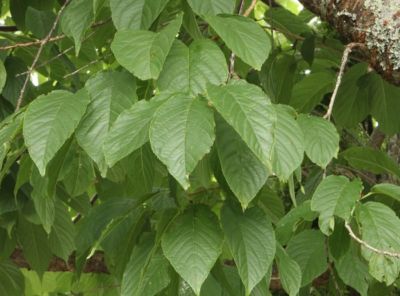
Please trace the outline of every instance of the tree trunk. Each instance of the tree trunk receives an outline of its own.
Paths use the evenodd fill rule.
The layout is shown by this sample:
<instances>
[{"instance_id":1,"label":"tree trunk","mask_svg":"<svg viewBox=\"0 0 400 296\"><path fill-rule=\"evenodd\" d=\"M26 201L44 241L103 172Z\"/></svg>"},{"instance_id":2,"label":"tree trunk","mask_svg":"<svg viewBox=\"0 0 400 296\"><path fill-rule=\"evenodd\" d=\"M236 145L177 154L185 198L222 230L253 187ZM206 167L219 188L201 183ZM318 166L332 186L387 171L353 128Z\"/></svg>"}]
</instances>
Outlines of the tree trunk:
<instances>
[{"instance_id":1,"label":"tree trunk","mask_svg":"<svg viewBox=\"0 0 400 296\"><path fill-rule=\"evenodd\" d=\"M362 44L363 53L371 66L387 80L393 84L400 85L400 0L299 0L305 7L331 24L340 34L347 43L353 42Z\"/></svg>"}]
</instances>

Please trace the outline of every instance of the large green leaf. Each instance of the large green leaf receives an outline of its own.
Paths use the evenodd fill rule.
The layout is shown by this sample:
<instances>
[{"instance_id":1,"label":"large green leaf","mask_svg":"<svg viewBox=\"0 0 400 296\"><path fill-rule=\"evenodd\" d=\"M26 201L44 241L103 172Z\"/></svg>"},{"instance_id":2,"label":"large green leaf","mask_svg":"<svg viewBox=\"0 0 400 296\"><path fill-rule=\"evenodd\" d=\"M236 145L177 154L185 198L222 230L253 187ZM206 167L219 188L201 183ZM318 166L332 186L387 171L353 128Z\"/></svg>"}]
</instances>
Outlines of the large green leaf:
<instances>
[{"instance_id":1,"label":"large green leaf","mask_svg":"<svg viewBox=\"0 0 400 296\"><path fill-rule=\"evenodd\" d=\"M379 122L379 126L384 132L388 134L392 134L397 133L400 129L400 122L397 110L399 110L400 106L400 102L398 99L400 95L399 88L395 86L390 84L384 80L379 75L374 73L371 77L369 81L369 87L371 95L372 102L371 103L371 113L374 117Z\"/></svg>"},{"instance_id":2,"label":"large green leaf","mask_svg":"<svg viewBox=\"0 0 400 296\"><path fill-rule=\"evenodd\" d=\"M327 268L327 257L325 243L325 239L322 233L316 230L305 230L291 239L288 244L286 249L289 256L297 262L302 272L302 276L301 287L311 283L313 279L325 272Z\"/></svg>"},{"instance_id":3,"label":"large green leaf","mask_svg":"<svg viewBox=\"0 0 400 296\"><path fill-rule=\"evenodd\" d=\"M290 105L294 107L298 111L306 113L311 112L319 102L323 99L324 95L332 91L333 87L334 87L335 77L334 73L326 71L322 72L312 73L296 84L295 85L292 92L292 97L290 101Z\"/></svg>"},{"instance_id":4,"label":"large green leaf","mask_svg":"<svg viewBox=\"0 0 400 296\"><path fill-rule=\"evenodd\" d=\"M235 6L236 1L234 0L222 0L218 1L208 0L187 0L188 3L196 14L201 15L215 15L223 13L233 13Z\"/></svg>"},{"instance_id":5,"label":"large green leaf","mask_svg":"<svg viewBox=\"0 0 400 296\"><path fill-rule=\"evenodd\" d=\"M164 95L160 95L153 98L149 101L143 100L135 104L128 110L121 113L112 126L105 140L104 147L104 151L107 164L111 167L120 160L127 156L134 151L139 148L148 141L148 134L150 123L156 110L168 99L173 96L170 94L166 94Z\"/></svg>"},{"instance_id":6,"label":"large green leaf","mask_svg":"<svg viewBox=\"0 0 400 296\"><path fill-rule=\"evenodd\" d=\"M70 214L65 206L62 202L58 201L55 204L55 220L49 238L49 244L50 248L55 255L67 261L69 257L75 248L75 241L74 243L75 235L75 227L72 221Z\"/></svg>"},{"instance_id":7,"label":"large green leaf","mask_svg":"<svg viewBox=\"0 0 400 296\"><path fill-rule=\"evenodd\" d=\"M386 173L400 177L400 169L399 165L394 162L385 152L371 148L367 147L352 147L341 153L341 156L345 158L353 168L369 171L376 174Z\"/></svg>"},{"instance_id":8,"label":"large green leaf","mask_svg":"<svg viewBox=\"0 0 400 296\"><path fill-rule=\"evenodd\" d=\"M5 70L4 63L2 62L0 62L0 92L2 91L4 86L5 86L7 75L6 68Z\"/></svg>"},{"instance_id":9,"label":"large green leaf","mask_svg":"<svg viewBox=\"0 0 400 296\"><path fill-rule=\"evenodd\" d=\"M382 203L374 202L369 202L359 206L357 209L357 215L360 226L362 240L366 242L371 246L379 250L393 252L400 252L400 241L399 237L400 229L400 220L392 209ZM371 275L379 281L384 281L388 285L392 284L399 276L400 268L400 259L373 252L362 245L362 253L369 264L369 271Z\"/></svg>"},{"instance_id":10,"label":"large green leaf","mask_svg":"<svg viewBox=\"0 0 400 296\"><path fill-rule=\"evenodd\" d=\"M215 125L212 110L207 106L206 102L201 101L200 98L194 98L188 95L178 93L174 95L157 110L151 123L149 133L152 150L167 167L169 171L186 190L189 186L189 175L195 168L198 162L209 152L214 141L215 136L214 129Z\"/></svg>"},{"instance_id":11,"label":"large green leaf","mask_svg":"<svg viewBox=\"0 0 400 296\"><path fill-rule=\"evenodd\" d=\"M281 7L273 7L275 8L268 9L265 15L268 21L272 26L277 28L284 33L288 33L288 36L291 37L290 33L299 35L303 33L311 33L312 31L310 27L298 16L292 13L288 10Z\"/></svg>"},{"instance_id":12,"label":"large green leaf","mask_svg":"<svg viewBox=\"0 0 400 296\"><path fill-rule=\"evenodd\" d=\"M202 93L205 91L207 83L220 84L226 81L228 77L228 70L225 57L217 45L209 40L204 39L193 42L188 48L183 42L177 40L173 45L165 62L163 70L160 75L157 84L161 91L166 90L181 92L191 92L195 94Z\"/></svg>"},{"instance_id":13,"label":"large green leaf","mask_svg":"<svg viewBox=\"0 0 400 296\"><path fill-rule=\"evenodd\" d=\"M125 110L130 108L137 98L136 93L136 84L134 78L128 73L113 71L101 72L90 78L87 82L85 86L91 98L91 101L88 106L86 113L76 131L76 136L79 144L97 164L103 175L105 174L106 166L103 148L104 143L111 125L116 119L119 114Z\"/></svg>"},{"instance_id":14,"label":"large green leaf","mask_svg":"<svg viewBox=\"0 0 400 296\"><path fill-rule=\"evenodd\" d=\"M271 43L269 37L261 27L257 23L250 19L242 16L224 15L215 16L207 15L205 19L234 53L245 62L257 70L260 70L262 65L268 57L271 49Z\"/></svg>"},{"instance_id":15,"label":"large green leaf","mask_svg":"<svg viewBox=\"0 0 400 296\"><path fill-rule=\"evenodd\" d=\"M267 169L253 153L232 127L227 124L219 115L217 118L217 135L216 144L219 158L223 174L231 189L240 202L243 208L247 208L248 205L257 194L267 180L269 173Z\"/></svg>"},{"instance_id":16,"label":"large green leaf","mask_svg":"<svg viewBox=\"0 0 400 296\"><path fill-rule=\"evenodd\" d=\"M378 184L374 185L371 189L371 193L378 194L380 194L388 196L398 201L400 201L400 186L392 184L386 183L381 183L383 184Z\"/></svg>"},{"instance_id":17,"label":"large green leaf","mask_svg":"<svg viewBox=\"0 0 400 296\"><path fill-rule=\"evenodd\" d=\"M304 155L304 138L303 133L293 116L292 111L289 106L281 105L274 105L275 111L276 109L277 120L274 127L274 143L272 152L273 170L274 172L280 179L287 180L294 170L300 166Z\"/></svg>"},{"instance_id":18,"label":"large green leaf","mask_svg":"<svg viewBox=\"0 0 400 296\"><path fill-rule=\"evenodd\" d=\"M173 221L162 238L162 248L165 255L179 275L189 284L197 295L199 295L201 287L222 250L223 237L218 220L214 213L208 208L204 206L196 206L188 209L182 214L173 220Z\"/></svg>"},{"instance_id":19,"label":"large green leaf","mask_svg":"<svg viewBox=\"0 0 400 296\"><path fill-rule=\"evenodd\" d=\"M0 262L0 295L24 295L24 285L25 287L24 277L19 268L10 262L6 261Z\"/></svg>"},{"instance_id":20,"label":"large green leaf","mask_svg":"<svg viewBox=\"0 0 400 296\"><path fill-rule=\"evenodd\" d=\"M122 30L117 32L111 45L111 48L118 62L136 76L142 80L153 79L157 79L162 69L175 37L179 31L182 21L182 14L180 14L161 31L157 33L143 30Z\"/></svg>"},{"instance_id":21,"label":"large green leaf","mask_svg":"<svg viewBox=\"0 0 400 296\"><path fill-rule=\"evenodd\" d=\"M30 155L39 170L41 175L45 174L47 165L61 147L73 133L84 113L89 100L89 96L84 90L74 94L65 91L57 90L45 95L41 96L35 100L29 105L25 116L23 130L24 139Z\"/></svg>"},{"instance_id":22,"label":"large green leaf","mask_svg":"<svg viewBox=\"0 0 400 296\"><path fill-rule=\"evenodd\" d=\"M296 261L289 257L285 250L282 246L278 244L276 251L276 260L281 282L284 289L290 296L296 296L298 293L301 286L301 281L302 277L301 270L299 266Z\"/></svg>"},{"instance_id":23,"label":"large green leaf","mask_svg":"<svg viewBox=\"0 0 400 296\"><path fill-rule=\"evenodd\" d=\"M80 51L81 44L84 34L89 27L94 18L93 7L93 0L72 0L70 4L66 8L61 18L61 27L63 32L68 36L73 38L75 43L76 53Z\"/></svg>"},{"instance_id":24,"label":"large green leaf","mask_svg":"<svg viewBox=\"0 0 400 296\"><path fill-rule=\"evenodd\" d=\"M252 151L267 167L271 168L272 155L274 139L274 126L276 122L276 117L275 110L271 104L267 96L263 93L261 89L253 85L243 82L224 86L219 86L207 85L208 96L213 105L222 116L235 130Z\"/></svg>"},{"instance_id":25,"label":"large green leaf","mask_svg":"<svg viewBox=\"0 0 400 296\"><path fill-rule=\"evenodd\" d=\"M27 221L21 216L18 222L17 234L23 250L23 253L30 265L40 276L47 270L52 255L51 251L49 247L47 235L41 226L35 225Z\"/></svg>"},{"instance_id":26,"label":"large green leaf","mask_svg":"<svg viewBox=\"0 0 400 296\"><path fill-rule=\"evenodd\" d=\"M317 164L323 168L326 167L333 157L337 157L339 149L339 135L334 125L328 121L323 119L319 117L305 115L301 114L298 118L297 121L303 131L304 137L305 151L310 160Z\"/></svg>"},{"instance_id":27,"label":"large green leaf","mask_svg":"<svg viewBox=\"0 0 400 296\"><path fill-rule=\"evenodd\" d=\"M115 26L117 30L132 29L148 29L164 8L169 1L167 0L110 0L110 6L112 15L112 19Z\"/></svg>"},{"instance_id":28,"label":"large green leaf","mask_svg":"<svg viewBox=\"0 0 400 296\"><path fill-rule=\"evenodd\" d=\"M360 199L360 195L363 187L361 181L357 180L350 182L345 176L337 176L331 175L324 179L317 188L312 198L311 205L311 210L319 212L319 226L322 232L327 235L330 235L334 229L335 222L334 215L347 221L351 217L351 212L357 200Z\"/></svg>"},{"instance_id":29,"label":"large green leaf","mask_svg":"<svg viewBox=\"0 0 400 296\"><path fill-rule=\"evenodd\" d=\"M169 265L167 259L159 252L154 252L154 240L146 238L146 240L138 244L133 250L129 261L123 275L121 287L121 296L151 296L155 295L168 286L170 280L169 278L168 269Z\"/></svg>"},{"instance_id":30,"label":"large green leaf","mask_svg":"<svg viewBox=\"0 0 400 296\"><path fill-rule=\"evenodd\" d=\"M239 272L239 274L246 289L247 296L253 289L263 278L267 274L268 270L272 263L275 253L275 235L271 223L260 209L254 207L247 210L243 213L240 209L226 206L222 209L221 218L222 225L227 242L232 254Z\"/></svg>"}]
</instances>

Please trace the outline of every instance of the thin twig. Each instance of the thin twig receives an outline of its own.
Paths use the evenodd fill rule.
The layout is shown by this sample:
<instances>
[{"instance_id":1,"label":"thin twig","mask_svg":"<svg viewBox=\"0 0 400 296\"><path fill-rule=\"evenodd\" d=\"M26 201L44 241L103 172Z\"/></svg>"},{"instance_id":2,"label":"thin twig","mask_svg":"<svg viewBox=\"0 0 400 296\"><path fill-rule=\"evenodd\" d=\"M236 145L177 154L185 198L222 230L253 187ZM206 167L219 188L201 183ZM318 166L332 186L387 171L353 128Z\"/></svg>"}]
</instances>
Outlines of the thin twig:
<instances>
[{"instance_id":1,"label":"thin twig","mask_svg":"<svg viewBox=\"0 0 400 296\"><path fill-rule=\"evenodd\" d=\"M390 257L399 258L400 258L400 253L383 250L378 249L372 246L358 237L357 236L353 231L351 227L347 221L345 224L346 229L347 229L350 236L350 237L363 246L373 252L378 254Z\"/></svg>"},{"instance_id":2,"label":"thin twig","mask_svg":"<svg viewBox=\"0 0 400 296\"><path fill-rule=\"evenodd\" d=\"M334 105L337 95L345 70L349 56L353 49L354 48L358 46L359 46L363 45L359 43L349 43L345 48L342 58L339 72L338 73L336 82L334 90L332 95L330 101L327 112L324 116L325 119L330 120L333 110Z\"/></svg>"},{"instance_id":3,"label":"thin twig","mask_svg":"<svg viewBox=\"0 0 400 296\"><path fill-rule=\"evenodd\" d=\"M9 45L0 47L0 51L3 51L18 48L34 46L39 45L42 43L42 40L36 40L34 41L27 42L12 44L14 45ZM66 37L65 35L60 35L52 37L48 40L48 42L52 42L60 40Z\"/></svg>"},{"instance_id":4,"label":"thin twig","mask_svg":"<svg viewBox=\"0 0 400 296\"><path fill-rule=\"evenodd\" d=\"M92 65L97 63L102 60L106 57L110 55L111 54L100 57L92 61L81 67L70 73L63 76L64 79L72 76L75 75L81 71L87 68Z\"/></svg>"},{"instance_id":5,"label":"thin twig","mask_svg":"<svg viewBox=\"0 0 400 296\"><path fill-rule=\"evenodd\" d=\"M45 38L41 40L40 45L40 46L32 63L32 64L28 70L29 71L26 75L26 77L18 98L16 106L16 112L20 109L28 83L30 79L30 76L34 69L46 44L48 43L59 22L61 18L62 13L67 6L71 0L65 0L64 4L61 7L49 32Z\"/></svg>"},{"instance_id":6,"label":"thin twig","mask_svg":"<svg viewBox=\"0 0 400 296\"><path fill-rule=\"evenodd\" d=\"M235 61L236 55L232 52L230 56L229 62L230 60L229 69L229 75L228 79L232 79L235 74ZM241 0L238 11L239 16L242 12L244 4L244 0Z\"/></svg>"},{"instance_id":7,"label":"thin twig","mask_svg":"<svg viewBox=\"0 0 400 296\"><path fill-rule=\"evenodd\" d=\"M257 2L257 0L252 0L252 1L250 5L243 14L243 16L247 17L248 16L249 16L255 7Z\"/></svg>"}]
</instances>

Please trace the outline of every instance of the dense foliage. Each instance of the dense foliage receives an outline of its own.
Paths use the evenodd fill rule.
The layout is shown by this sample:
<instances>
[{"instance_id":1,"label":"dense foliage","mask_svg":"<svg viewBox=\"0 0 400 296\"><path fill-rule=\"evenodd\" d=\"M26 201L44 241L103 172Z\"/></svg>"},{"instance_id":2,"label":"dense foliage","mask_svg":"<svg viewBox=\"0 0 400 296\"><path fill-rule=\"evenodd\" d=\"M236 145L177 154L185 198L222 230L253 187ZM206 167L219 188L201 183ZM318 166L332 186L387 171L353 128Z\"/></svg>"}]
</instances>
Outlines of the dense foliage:
<instances>
[{"instance_id":1,"label":"dense foliage","mask_svg":"<svg viewBox=\"0 0 400 296\"><path fill-rule=\"evenodd\" d=\"M138 295L142 296L211 295L251 296L274 295L398 295L400 264L400 193L399 178L400 88L387 83L355 53L349 58L340 86L337 80L344 48L337 33L294 0L266 1L216 0L2 0L1 4L0 77L0 295ZM339 87L331 116L327 111L335 84Z\"/></svg>"}]
</instances>

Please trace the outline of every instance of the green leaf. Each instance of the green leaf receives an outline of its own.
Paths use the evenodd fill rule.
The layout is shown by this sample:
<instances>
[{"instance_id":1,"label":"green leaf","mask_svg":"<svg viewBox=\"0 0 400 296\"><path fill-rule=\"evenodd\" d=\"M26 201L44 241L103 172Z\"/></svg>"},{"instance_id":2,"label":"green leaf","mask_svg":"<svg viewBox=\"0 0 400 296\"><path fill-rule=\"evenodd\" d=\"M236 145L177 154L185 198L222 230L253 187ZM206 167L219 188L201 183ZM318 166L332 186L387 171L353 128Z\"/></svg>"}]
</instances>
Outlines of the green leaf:
<instances>
[{"instance_id":1,"label":"green leaf","mask_svg":"<svg viewBox=\"0 0 400 296\"><path fill-rule=\"evenodd\" d=\"M51 251L49 247L47 236L45 232L41 226L35 225L27 221L23 217L19 217L18 223L17 234L20 242L23 249L23 253L32 268L41 276L47 270L49 262L52 257Z\"/></svg>"},{"instance_id":2,"label":"green leaf","mask_svg":"<svg viewBox=\"0 0 400 296\"><path fill-rule=\"evenodd\" d=\"M44 11L36 9L32 7L28 6L26 13L25 19L26 25L35 37L40 38L45 38L54 23L55 17L54 13L51 11Z\"/></svg>"},{"instance_id":3,"label":"green leaf","mask_svg":"<svg viewBox=\"0 0 400 296\"><path fill-rule=\"evenodd\" d=\"M362 239L371 246L379 250L394 252L400 252L400 241L399 237L400 229L400 220L392 209L382 203L374 202L368 202L360 205L357 209L357 217L360 224L360 228ZM369 273L380 282L384 281L388 285L390 285L398 278L400 270L400 259L373 252L362 245L362 254L369 263Z\"/></svg>"},{"instance_id":4,"label":"green leaf","mask_svg":"<svg viewBox=\"0 0 400 296\"><path fill-rule=\"evenodd\" d=\"M63 32L68 36L74 39L75 44L76 56L79 53L83 37L86 31L89 27L94 18L93 7L93 0L72 0L70 4L66 8L62 15L61 20L61 27Z\"/></svg>"},{"instance_id":5,"label":"green leaf","mask_svg":"<svg viewBox=\"0 0 400 296\"><path fill-rule=\"evenodd\" d=\"M103 175L106 173L106 167L103 146L111 125L115 121L119 114L125 110L130 108L137 99L136 92L136 83L133 77L128 73L113 71L101 72L90 78L87 82L85 86L91 98L91 101L88 106L86 113L76 131L76 137L79 144L97 164Z\"/></svg>"},{"instance_id":6,"label":"green leaf","mask_svg":"<svg viewBox=\"0 0 400 296\"><path fill-rule=\"evenodd\" d=\"M275 224L284 216L286 212L284 202L282 198L278 193L267 186L264 186L261 190L257 196L258 204L265 212L270 220Z\"/></svg>"},{"instance_id":7,"label":"green leaf","mask_svg":"<svg viewBox=\"0 0 400 296\"><path fill-rule=\"evenodd\" d=\"M215 136L214 129L215 125L212 110L199 98L194 98L187 95L178 93L173 96L157 110L151 123L149 133L151 146L154 153L167 167L169 171L183 187L186 190L189 186L189 175L195 168L198 162L209 152L214 141Z\"/></svg>"},{"instance_id":8,"label":"green leaf","mask_svg":"<svg viewBox=\"0 0 400 296\"><path fill-rule=\"evenodd\" d=\"M400 122L397 110L400 108L400 103L398 99L400 95L399 89L395 86L390 84L384 80L377 74L371 72L371 77L369 81L369 85L370 91L372 97L371 108L371 113L374 117L379 122L379 126L381 130L388 134L392 134L397 133L400 129Z\"/></svg>"},{"instance_id":9,"label":"green leaf","mask_svg":"<svg viewBox=\"0 0 400 296\"><path fill-rule=\"evenodd\" d=\"M66 91L56 90L46 95L40 96L29 105L25 115L23 130L24 139L30 155L42 176L45 174L47 165L56 153L72 134L77 126L86 109L89 99L86 91L80 91L75 94L70 93Z\"/></svg>"},{"instance_id":10,"label":"green leaf","mask_svg":"<svg viewBox=\"0 0 400 296\"><path fill-rule=\"evenodd\" d=\"M376 174L386 173L400 177L400 167L396 164L392 158L382 151L367 147L352 147L341 153L341 156L345 158L353 168L369 171Z\"/></svg>"},{"instance_id":11,"label":"green leaf","mask_svg":"<svg viewBox=\"0 0 400 296\"><path fill-rule=\"evenodd\" d=\"M204 18L217 33L231 50L240 58L245 62L257 70L260 70L262 65L268 57L271 49L271 43L269 37L261 27L257 23L250 19L242 16L225 15L213 16L209 15Z\"/></svg>"},{"instance_id":12,"label":"green leaf","mask_svg":"<svg viewBox=\"0 0 400 296\"><path fill-rule=\"evenodd\" d=\"M170 226L162 238L162 248L165 255L179 275L189 284L197 295L199 295L201 287L222 250L222 245L223 241L222 234L217 217L208 207L202 206L196 206L188 209L182 214L174 219Z\"/></svg>"},{"instance_id":13,"label":"green leaf","mask_svg":"<svg viewBox=\"0 0 400 296\"><path fill-rule=\"evenodd\" d=\"M327 235L330 235L334 229L335 222L334 215L348 221L351 215L351 211L355 205L356 201L360 199L361 192L363 187L361 181L357 180L351 182L344 176L337 176L331 175L326 178L319 184L312 197L311 208L314 211L319 212L319 226L322 232Z\"/></svg>"},{"instance_id":14,"label":"green leaf","mask_svg":"<svg viewBox=\"0 0 400 296\"><path fill-rule=\"evenodd\" d=\"M343 281L347 285L357 290L362 296L366 296L371 278L368 272L368 266L365 261L361 258L359 254L359 250L358 246L354 242L349 249L339 260L335 261L335 267L337 271L339 276Z\"/></svg>"},{"instance_id":15,"label":"green leaf","mask_svg":"<svg viewBox=\"0 0 400 296\"><path fill-rule=\"evenodd\" d=\"M372 187L370 192L374 194L382 194L390 197L398 201L400 201L400 186L399 186L392 184L387 183L383 183L381 184L377 184Z\"/></svg>"},{"instance_id":16,"label":"green leaf","mask_svg":"<svg viewBox=\"0 0 400 296\"><path fill-rule=\"evenodd\" d=\"M235 6L236 1L234 0L222 0L218 1L208 0L187 0L188 3L196 14L201 15L215 15L223 13L233 13Z\"/></svg>"},{"instance_id":17,"label":"green leaf","mask_svg":"<svg viewBox=\"0 0 400 296\"><path fill-rule=\"evenodd\" d=\"M70 214L65 206L62 202L58 201L55 204L55 220L49 238L49 244L50 248L54 254L62 259L67 262L69 257L75 248L75 241L74 243L75 235L75 227L72 221Z\"/></svg>"},{"instance_id":18,"label":"green leaf","mask_svg":"<svg viewBox=\"0 0 400 296\"><path fill-rule=\"evenodd\" d=\"M7 73L5 68L3 62L0 62L0 92L2 91L5 85L7 77Z\"/></svg>"},{"instance_id":19,"label":"green leaf","mask_svg":"<svg viewBox=\"0 0 400 296\"><path fill-rule=\"evenodd\" d=\"M116 163L146 143L149 139L148 134L150 123L156 110L168 99L174 95L172 94L165 94L154 97L150 101L142 100L135 104L128 110L121 113L111 127L109 132L105 140L103 151L104 151L107 164L111 167Z\"/></svg>"},{"instance_id":20,"label":"green leaf","mask_svg":"<svg viewBox=\"0 0 400 296\"><path fill-rule=\"evenodd\" d=\"M196 94L205 92L207 83L211 83L217 85L221 84L227 80L228 76L228 70L225 57L217 44L209 40L204 39L195 41L188 47L180 41L176 40L173 45L166 59L163 70L160 75L157 84L161 91L168 90L178 92L191 92Z\"/></svg>"},{"instance_id":21,"label":"green leaf","mask_svg":"<svg viewBox=\"0 0 400 296\"><path fill-rule=\"evenodd\" d=\"M260 72L260 79L262 87L269 96L273 102L278 103L283 103L287 104L291 98L293 85L294 76L296 72L297 65L296 60L292 55L284 54L274 54L276 55L271 55L263 66Z\"/></svg>"},{"instance_id":22,"label":"green leaf","mask_svg":"<svg viewBox=\"0 0 400 296\"><path fill-rule=\"evenodd\" d=\"M182 23L182 14L180 14L161 31L157 33L143 30L122 30L117 32L111 45L111 48L118 62L129 71L142 80L153 79L157 79L162 69L168 54Z\"/></svg>"},{"instance_id":23,"label":"green leaf","mask_svg":"<svg viewBox=\"0 0 400 296\"><path fill-rule=\"evenodd\" d=\"M278 244L276 251L276 260L281 282L284 289L290 296L296 296L300 290L302 277L301 270L299 266L296 261L289 257L285 250L282 246Z\"/></svg>"},{"instance_id":24,"label":"green leaf","mask_svg":"<svg viewBox=\"0 0 400 296\"><path fill-rule=\"evenodd\" d=\"M327 255L325 251L325 239L322 233L316 230L305 230L292 238L287 245L287 254L297 262L302 272L302 279L301 286L303 287L309 284L317 277L326 271L327 267Z\"/></svg>"},{"instance_id":25,"label":"green leaf","mask_svg":"<svg viewBox=\"0 0 400 296\"><path fill-rule=\"evenodd\" d=\"M168 271L169 265L167 260L163 255L158 252L154 252L154 242L151 238L146 240L138 244L133 250L129 261L123 275L121 287L121 296L151 296L155 295L167 287L170 281Z\"/></svg>"},{"instance_id":26,"label":"green leaf","mask_svg":"<svg viewBox=\"0 0 400 296\"><path fill-rule=\"evenodd\" d=\"M264 213L259 209L255 207L249 209L244 212L237 208L234 209L227 206L222 208L221 221L227 242L232 254L239 272L239 274L246 289L246 295L249 295L253 289L263 278L267 273L269 268L272 264L276 249L274 232L271 224Z\"/></svg>"},{"instance_id":27,"label":"green leaf","mask_svg":"<svg viewBox=\"0 0 400 296\"><path fill-rule=\"evenodd\" d=\"M231 189L240 202L244 210L254 198L265 183L268 177L269 173L267 169L253 153L232 127L227 124L219 115L217 118L217 135L216 144L219 158L223 174Z\"/></svg>"},{"instance_id":28,"label":"green leaf","mask_svg":"<svg viewBox=\"0 0 400 296\"><path fill-rule=\"evenodd\" d=\"M272 8L267 10L266 15L267 21L274 27L279 29L285 33L285 32L299 35L303 33L312 33L311 28L298 16L290 12L289 10L280 7L278 8ZM290 34L287 35L290 37Z\"/></svg>"},{"instance_id":29,"label":"green leaf","mask_svg":"<svg viewBox=\"0 0 400 296\"><path fill-rule=\"evenodd\" d=\"M263 93L261 89L245 82L223 86L219 86L207 85L208 96L213 105L222 116L235 130L252 151L267 167L271 168L272 154L274 139L273 133L276 120L275 110L271 104L267 96Z\"/></svg>"},{"instance_id":30,"label":"green leaf","mask_svg":"<svg viewBox=\"0 0 400 296\"><path fill-rule=\"evenodd\" d=\"M335 120L339 125L347 127L352 127L364 119L370 113L370 97L369 88L371 75L365 75L367 72L368 65L364 63L359 63L352 67L343 77L334 105L333 114Z\"/></svg>"},{"instance_id":31,"label":"green leaf","mask_svg":"<svg viewBox=\"0 0 400 296\"><path fill-rule=\"evenodd\" d=\"M319 117L300 114L297 121L303 131L305 146L305 151L310 160L323 168L326 167L333 157L337 157L339 149L339 135L334 125L330 122Z\"/></svg>"},{"instance_id":32,"label":"green leaf","mask_svg":"<svg viewBox=\"0 0 400 296\"><path fill-rule=\"evenodd\" d=\"M291 108L285 105L274 105L274 109L276 110L277 120L274 127L274 143L272 153L272 159L273 171L280 179L287 180L294 170L300 166L302 162L304 154L304 137L302 131L293 116Z\"/></svg>"},{"instance_id":33,"label":"green leaf","mask_svg":"<svg viewBox=\"0 0 400 296\"><path fill-rule=\"evenodd\" d=\"M332 91L334 86L335 76L332 72L325 71L321 72L312 73L296 84L295 85L292 92L292 97L290 101L290 105L300 112L308 113L312 111L324 97L324 95Z\"/></svg>"},{"instance_id":34,"label":"green leaf","mask_svg":"<svg viewBox=\"0 0 400 296\"><path fill-rule=\"evenodd\" d=\"M167 0L110 0L110 6L112 15L112 19L115 26L117 30L132 29L148 29L154 21L159 15L165 7L169 1Z\"/></svg>"},{"instance_id":35,"label":"green leaf","mask_svg":"<svg viewBox=\"0 0 400 296\"><path fill-rule=\"evenodd\" d=\"M25 286L24 277L19 268L10 262L6 261L0 262L0 295L24 295L24 290Z\"/></svg>"}]
</instances>

